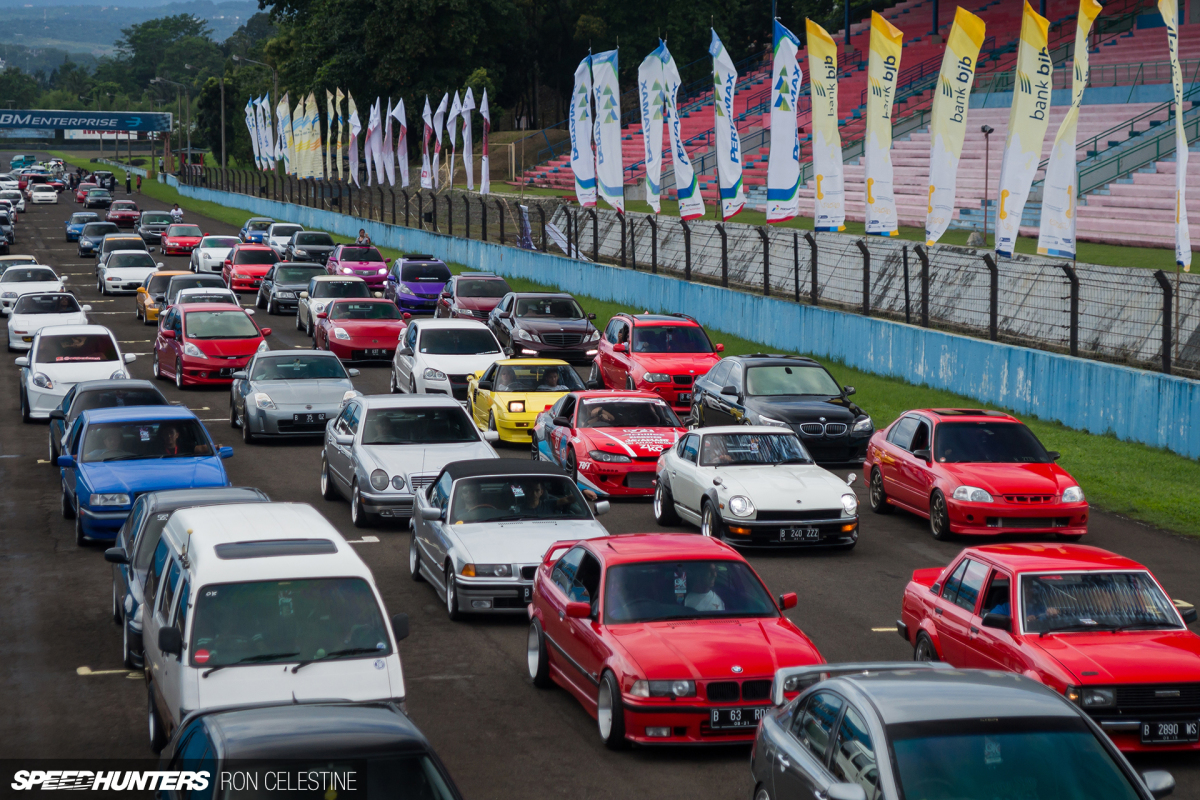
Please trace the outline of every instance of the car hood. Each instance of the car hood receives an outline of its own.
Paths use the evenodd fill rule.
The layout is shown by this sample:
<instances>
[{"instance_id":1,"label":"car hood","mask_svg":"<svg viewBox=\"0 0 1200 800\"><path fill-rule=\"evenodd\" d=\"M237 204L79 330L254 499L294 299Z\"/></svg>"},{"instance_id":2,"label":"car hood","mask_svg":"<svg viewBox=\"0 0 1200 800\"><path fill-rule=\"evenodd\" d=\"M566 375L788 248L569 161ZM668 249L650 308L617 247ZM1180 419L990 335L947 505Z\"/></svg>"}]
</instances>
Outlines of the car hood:
<instances>
[{"instance_id":1,"label":"car hood","mask_svg":"<svg viewBox=\"0 0 1200 800\"><path fill-rule=\"evenodd\" d=\"M561 332L587 334L592 328L590 321L586 319L573 320L569 319L549 319L515 318L516 325L528 331L539 333L557 333Z\"/></svg>"},{"instance_id":2,"label":"car hood","mask_svg":"<svg viewBox=\"0 0 1200 800\"><path fill-rule=\"evenodd\" d=\"M1060 494L1065 489L1076 484L1069 474L1053 463L987 463L983 464L945 464L947 471L954 475L962 484L979 487L994 495L1017 494Z\"/></svg>"},{"instance_id":3,"label":"car hood","mask_svg":"<svg viewBox=\"0 0 1200 800\"><path fill-rule=\"evenodd\" d=\"M222 248L201 248L198 250L200 258L207 257L214 260L222 261L227 258L232 248L220 247Z\"/></svg>"},{"instance_id":4,"label":"car hood","mask_svg":"<svg viewBox=\"0 0 1200 800\"><path fill-rule=\"evenodd\" d=\"M387 264L383 262L359 261L340 260L337 264L341 267L347 267L353 269L370 269L377 270L381 268L386 268Z\"/></svg>"},{"instance_id":5,"label":"car hood","mask_svg":"<svg viewBox=\"0 0 1200 800\"><path fill-rule=\"evenodd\" d=\"M294 248L307 252L328 253L335 249L336 245L299 244L298 244Z\"/></svg>"},{"instance_id":6,"label":"car hood","mask_svg":"<svg viewBox=\"0 0 1200 800\"><path fill-rule=\"evenodd\" d=\"M583 437L589 450L597 450L639 458L657 458L665 450L674 445L682 434L686 432L686 428L605 428L580 429L578 433Z\"/></svg>"},{"instance_id":7,"label":"car hood","mask_svg":"<svg viewBox=\"0 0 1200 800\"><path fill-rule=\"evenodd\" d=\"M283 667L279 664L234 666L219 670L203 678L203 667L189 675L189 679L196 681L199 708L219 706L259 704L264 702L293 703L305 700L336 699L358 702L370 700L383 700L404 695L402 676L397 672L393 680L390 674L395 667L396 655L388 656L346 659L311 664L294 673L291 668L297 661ZM388 660L392 660L392 669L388 669Z\"/></svg>"},{"instance_id":8,"label":"car hood","mask_svg":"<svg viewBox=\"0 0 1200 800\"><path fill-rule=\"evenodd\" d=\"M440 472L445 465L455 461L498 457L496 451L485 441L431 445L423 447L412 445L361 445L358 449L365 469L382 468L391 475L427 474L434 475Z\"/></svg>"},{"instance_id":9,"label":"car hood","mask_svg":"<svg viewBox=\"0 0 1200 800\"><path fill-rule=\"evenodd\" d=\"M228 481L220 458L213 456L188 458L150 459L111 462L85 463L80 466L89 487L95 493L120 493L139 494L147 491L165 489L228 486Z\"/></svg>"},{"instance_id":10,"label":"car hood","mask_svg":"<svg viewBox=\"0 0 1200 800\"><path fill-rule=\"evenodd\" d=\"M813 509L842 509L841 495L853 492L844 481L825 469L814 465L786 464L777 466L741 466L717 468L713 473L720 475L725 490L730 496L739 494L748 496L759 510L788 510L803 511Z\"/></svg>"},{"instance_id":11,"label":"car hood","mask_svg":"<svg viewBox=\"0 0 1200 800\"><path fill-rule=\"evenodd\" d=\"M166 238L173 242L188 243L196 243L200 241L202 237L190 236L173 235Z\"/></svg>"},{"instance_id":12,"label":"car hood","mask_svg":"<svg viewBox=\"0 0 1200 800\"><path fill-rule=\"evenodd\" d=\"M402 320L333 320L332 325L336 328L342 328L354 339L368 339L377 340L379 345L384 345L394 349L406 326ZM333 341L340 341L335 338Z\"/></svg>"},{"instance_id":13,"label":"car hood","mask_svg":"<svg viewBox=\"0 0 1200 800\"><path fill-rule=\"evenodd\" d=\"M659 353L635 353L631 357L648 372L658 372L683 375L690 374L701 376L708 372L722 357L717 353L685 353L681 354Z\"/></svg>"},{"instance_id":14,"label":"car hood","mask_svg":"<svg viewBox=\"0 0 1200 800\"><path fill-rule=\"evenodd\" d=\"M291 283L275 282L274 285L276 289L297 290L306 290L310 281L306 281L299 283Z\"/></svg>"},{"instance_id":15,"label":"car hood","mask_svg":"<svg viewBox=\"0 0 1200 800\"><path fill-rule=\"evenodd\" d=\"M19 296L32 293L55 292L65 291L62 280L52 282L48 281L22 282L0 283L0 295L10 292L15 292Z\"/></svg>"},{"instance_id":16,"label":"car hood","mask_svg":"<svg viewBox=\"0 0 1200 800\"><path fill-rule=\"evenodd\" d=\"M1188 630L1141 631L1052 634L1039 638L1035 635L1025 637L1027 641L1053 658L1073 675L1075 683L1085 685L1128 683L1193 682L1200 671L1200 637Z\"/></svg>"},{"instance_id":17,"label":"car hood","mask_svg":"<svg viewBox=\"0 0 1200 800\"><path fill-rule=\"evenodd\" d=\"M444 287L444 283L412 281L398 283L399 290L410 295L435 298L440 295Z\"/></svg>"},{"instance_id":18,"label":"car hood","mask_svg":"<svg viewBox=\"0 0 1200 800\"><path fill-rule=\"evenodd\" d=\"M475 563L539 564L550 546L559 541L589 539L608 535L608 531L596 520L524 520L519 522L466 524L449 526L466 552L459 553L466 562Z\"/></svg>"},{"instance_id":19,"label":"car hood","mask_svg":"<svg viewBox=\"0 0 1200 800\"><path fill-rule=\"evenodd\" d=\"M232 266L232 271L244 275L261 277L265 275L272 265L265 264L236 264Z\"/></svg>"},{"instance_id":20,"label":"car hood","mask_svg":"<svg viewBox=\"0 0 1200 800\"><path fill-rule=\"evenodd\" d=\"M253 382L249 385L250 392L262 392L267 394L277 406L292 405L309 405L319 408L326 408L330 406L339 406L346 392L354 389L353 384L347 379L313 379L309 380L284 380Z\"/></svg>"},{"instance_id":21,"label":"car hood","mask_svg":"<svg viewBox=\"0 0 1200 800\"><path fill-rule=\"evenodd\" d=\"M485 370L497 360L504 357L500 352L484 354L457 355L417 354L418 366L435 368L451 375L471 375L476 372Z\"/></svg>"},{"instance_id":22,"label":"car hood","mask_svg":"<svg viewBox=\"0 0 1200 800\"><path fill-rule=\"evenodd\" d=\"M788 395L768 397L758 396L747 398L746 405L750 410L765 416L791 423L814 421L824 417L826 422L841 422L852 425L856 417L863 413L857 406L838 397L823 397Z\"/></svg>"},{"instance_id":23,"label":"car hood","mask_svg":"<svg viewBox=\"0 0 1200 800\"><path fill-rule=\"evenodd\" d=\"M66 386L90 380L106 380L117 371L123 369L124 365L121 361L104 361L102 362L85 362L41 363L32 365L32 371L46 374L55 384L57 389L61 388L60 384Z\"/></svg>"},{"instance_id":24,"label":"car hood","mask_svg":"<svg viewBox=\"0 0 1200 800\"><path fill-rule=\"evenodd\" d=\"M252 355L256 352L262 341L261 337L251 339L205 340L186 339L209 356L243 357Z\"/></svg>"},{"instance_id":25,"label":"car hood","mask_svg":"<svg viewBox=\"0 0 1200 800\"><path fill-rule=\"evenodd\" d=\"M457 305L462 309L474 311L490 311L497 306L502 298L500 297L493 298L489 297L463 297L461 296L457 298Z\"/></svg>"},{"instance_id":26,"label":"car hood","mask_svg":"<svg viewBox=\"0 0 1200 800\"><path fill-rule=\"evenodd\" d=\"M44 327L59 325L78 325L87 324L86 312L81 311L62 314L14 314L9 316L9 329L25 331L29 336ZM105 362L110 364L115 362Z\"/></svg>"},{"instance_id":27,"label":"car hood","mask_svg":"<svg viewBox=\"0 0 1200 800\"><path fill-rule=\"evenodd\" d=\"M825 663L813 644L783 618L743 619L698 620L610 625L607 629L648 680L690 679L695 680L753 678L772 678L776 670L783 667Z\"/></svg>"}]
</instances>

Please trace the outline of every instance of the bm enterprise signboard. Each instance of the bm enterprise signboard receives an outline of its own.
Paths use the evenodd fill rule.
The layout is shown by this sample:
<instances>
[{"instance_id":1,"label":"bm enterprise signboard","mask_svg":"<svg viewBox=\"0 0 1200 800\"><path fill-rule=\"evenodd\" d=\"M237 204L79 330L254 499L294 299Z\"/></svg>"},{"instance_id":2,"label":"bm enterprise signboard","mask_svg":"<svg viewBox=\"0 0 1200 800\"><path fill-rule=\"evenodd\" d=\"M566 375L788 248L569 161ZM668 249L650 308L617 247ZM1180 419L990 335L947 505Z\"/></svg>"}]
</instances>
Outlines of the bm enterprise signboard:
<instances>
[{"instance_id":1,"label":"bm enterprise signboard","mask_svg":"<svg viewBox=\"0 0 1200 800\"><path fill-rule=\"evenodd\" d=\"M106 131L163 132L171 130L171 114L154 112L100 112L44 110L2 110L0 114L0 129L20 128L101 130Z\"/></svg>"}]
</instances>

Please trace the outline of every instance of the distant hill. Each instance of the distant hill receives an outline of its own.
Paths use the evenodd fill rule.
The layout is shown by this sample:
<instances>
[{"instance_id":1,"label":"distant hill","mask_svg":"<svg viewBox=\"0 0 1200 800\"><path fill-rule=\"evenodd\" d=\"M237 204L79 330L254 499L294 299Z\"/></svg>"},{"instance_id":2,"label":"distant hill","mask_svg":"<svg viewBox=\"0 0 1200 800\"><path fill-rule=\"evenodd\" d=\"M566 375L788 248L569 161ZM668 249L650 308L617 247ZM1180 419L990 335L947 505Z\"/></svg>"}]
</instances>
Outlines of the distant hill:
<instances>
[{"instance_id":1,"label":"distant hill","mask_svg":"<svg viewBox=\"0 0 1200 800\"><path fill-rule=\"evenodd\" d=\"M69 56L72 61L90 69L97 63L97 57L90 53L43 47L29 48L22 45L0 44L0 58L4 59L5 64L19 69L32 75L39 70L44 71L47 76Z\"/></svg>"}]
</instances>

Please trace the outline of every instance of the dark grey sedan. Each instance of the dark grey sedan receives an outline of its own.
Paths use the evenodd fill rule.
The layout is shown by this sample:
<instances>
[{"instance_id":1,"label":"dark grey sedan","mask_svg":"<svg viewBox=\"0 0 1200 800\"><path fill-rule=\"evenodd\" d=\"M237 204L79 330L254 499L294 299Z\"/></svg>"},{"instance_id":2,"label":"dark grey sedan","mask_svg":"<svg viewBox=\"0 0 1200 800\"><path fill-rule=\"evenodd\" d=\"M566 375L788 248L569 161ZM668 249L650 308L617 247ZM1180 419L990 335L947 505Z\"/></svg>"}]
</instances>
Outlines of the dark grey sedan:
<instances>
[{"instance_id":1,"label":"dark grey sedan","mask_svg":"<svg viewBox=\"0 0 1200 800\"><path fill-rule=\"evenodd\" d=\"M1153 800L1170 794L1176 784L1169 773L1155 770L1139 775L1103 732L1080 708L1045 686L1016 673L954 669L943 663L896 662L892 663L828 664L777 670L771 695L778 708L762 716L751 760L755 800L822 798L826 800L897 800L901 798L1023 798L1051 800ZM799 695L786 702L785 697L799 690Z\"/></svg>"},{"instance_id":2,"label":"dark grey sedan","mask_svg":"<svg viewBox=\"0 0 1200 800\"><path fill-rule=\"evenodd\" d=\"M311 262L325 264L330 254L336 246L331 236L327 233L312 231L301 231L293 234L284 250L283 257L290 261Z\"/></svg>"},{"instance_id":3,"label":"dark grey sedan","mask_svg":"<svg viewBox=\"0 0 1200 800\"><path fill-rule=\"evenodd\" d=\"M244 370L233 373L230 406L230 425L241 429L243 440L248 443L261 436L318 436L324 433L327 421L336 417L347 400L358 395L350 379L360 373L355 369L347 370L335 354L325 351L265 351L256 355Z\"/></svg>"},{"instance_id":4,"label":"dark grey sedan","mask_svg":"<svg viewBox=\"0 0 1200 800\"><path fill-rule=\"evenodd\" d=\"M268 314L274 315L284 311L294 313L297 309L299 294L307 288L312 277L327 274L323 266L310 263L278 262L271 267L261 281L255 303L257 308L265 308Z\"/></svg>"}]
</instances>

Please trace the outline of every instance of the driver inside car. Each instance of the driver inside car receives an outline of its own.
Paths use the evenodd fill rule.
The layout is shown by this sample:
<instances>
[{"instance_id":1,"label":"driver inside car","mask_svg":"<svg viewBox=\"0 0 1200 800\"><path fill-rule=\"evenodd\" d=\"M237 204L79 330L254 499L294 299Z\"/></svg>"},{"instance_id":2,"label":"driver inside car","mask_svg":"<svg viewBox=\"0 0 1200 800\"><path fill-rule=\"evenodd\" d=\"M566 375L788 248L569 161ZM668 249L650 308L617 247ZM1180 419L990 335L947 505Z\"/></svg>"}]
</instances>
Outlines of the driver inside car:
<instances>
[{"instance_id":1,"label":"driver inside car","mask_svg":"<svg viewBox=\"0 0 1200 800\"><path fill-rule=\"evenodd\" d=\"M686 578L688 587L684 602L686 607L699 611L725 611L724 601L714 590L717 578L717 564L711 563L697 565L686 573Z\"/></svg>"},{"instance_id":2,"label":"driver inside car","mask_svg":"<svg viewBox=\"0 0 1200 800\"><path fill-rule=\"evenodd\" d=\"M564 388L560 383L560 376L558 368L552 368L544 371L537 387L537 391L550 391L548 392L560 391Z\"/></svg>"},{"instance_id":3,"label":"driver inside car","mask_svg":"<svg viewBox=\"0 0 1200 800\"><path fill-rule=\"evenodd\" d=\"M117 428L111 427L102 430L99 442L96 442L92 449L86 452L84 461L101 461L118 456L126 452L123 448L123 437L121 431ZM88 443L92 443L91 436Z\"/></svg>"}]
</instances>

